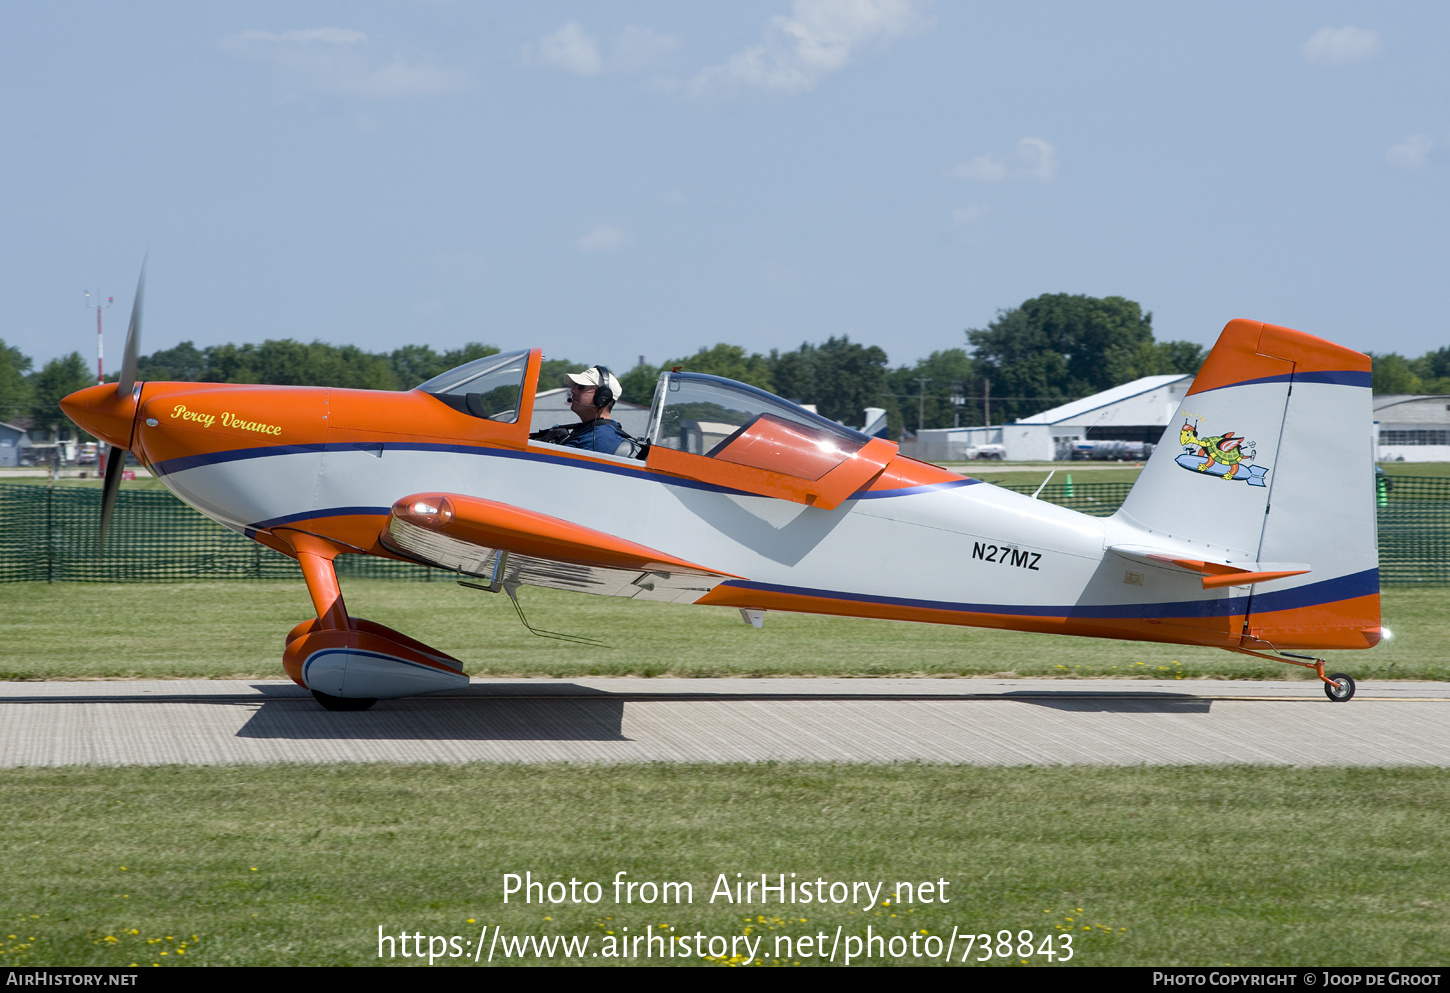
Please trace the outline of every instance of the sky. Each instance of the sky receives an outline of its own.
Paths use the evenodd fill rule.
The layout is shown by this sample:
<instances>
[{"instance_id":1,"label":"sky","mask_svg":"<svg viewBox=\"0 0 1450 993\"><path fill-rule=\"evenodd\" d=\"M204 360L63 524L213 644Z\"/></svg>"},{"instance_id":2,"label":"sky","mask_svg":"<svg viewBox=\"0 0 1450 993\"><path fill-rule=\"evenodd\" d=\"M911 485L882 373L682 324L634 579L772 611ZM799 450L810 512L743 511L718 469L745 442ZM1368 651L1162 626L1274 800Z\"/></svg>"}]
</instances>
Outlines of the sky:
<instances>
[{"instance_id":1,"label":"sky","mask_svg":"<svg viewBox=\"0 0 1450 993\"><path fill-rule=\"evenodd\" d=\"M1409 2L1147 3L738 0L729 4L484 2L59 3L0 8L0 338L41 363L75 350L95 362L95 317L82 292L116 298L105 314L107 369L116 369L141 260L149 258L142 350L293 337L385 351L410 343L452 349L472 340L627 369L641 356L654 365L723 341L764 353L842 335L885 348L893 366L966 344L964 332L1043 292L1128 297L1152 312L1156 337L1210 344L1228 320L1243 317L1294 327L1359 349L1415 355L1450 344L1445 301L1450 242L1450 4Z\"/></svg>"}]
</instances>

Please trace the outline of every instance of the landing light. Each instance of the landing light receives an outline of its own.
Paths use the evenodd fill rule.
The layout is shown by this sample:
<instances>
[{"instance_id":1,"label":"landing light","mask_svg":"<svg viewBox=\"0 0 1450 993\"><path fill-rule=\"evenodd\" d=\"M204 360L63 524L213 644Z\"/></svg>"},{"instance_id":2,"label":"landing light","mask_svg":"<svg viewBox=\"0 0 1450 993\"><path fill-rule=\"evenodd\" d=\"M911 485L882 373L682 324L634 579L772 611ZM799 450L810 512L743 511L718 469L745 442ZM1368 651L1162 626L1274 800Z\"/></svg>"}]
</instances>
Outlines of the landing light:
<instances>
[{"instance_id":1,"label":"landing light","mask_svg":"<svg viewBox=\"0 0 1450 993\"><path fill-rule=\"evenodd\" d=\"M393 508L394 513L416 524L427 527L436 527L446 524L454 518L454 509L450 501L445 497L432 498L422 498L396 503Z\"/></svg>"},{"instance_id":2,"label":"landing light","mask_svg":"<svg viewBox=\"0 0 1450 993\"><path fill-rule=\"evenodd\" d=\"M1390 628L1381 626L1381 641L1388 641L1392 639L1393 635Z\"/></svg>"}]
</instances>

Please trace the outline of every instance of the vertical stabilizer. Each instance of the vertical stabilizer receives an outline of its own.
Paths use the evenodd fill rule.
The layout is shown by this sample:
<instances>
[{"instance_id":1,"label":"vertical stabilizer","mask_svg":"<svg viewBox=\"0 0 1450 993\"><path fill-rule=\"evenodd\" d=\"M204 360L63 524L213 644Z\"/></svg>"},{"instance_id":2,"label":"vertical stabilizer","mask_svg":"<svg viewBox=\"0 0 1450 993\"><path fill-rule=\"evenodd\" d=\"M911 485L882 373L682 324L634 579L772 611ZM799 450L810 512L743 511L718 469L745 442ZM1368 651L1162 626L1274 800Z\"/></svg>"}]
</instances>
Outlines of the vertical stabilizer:
<instances>
[{"instance_id":1,"label":"vertical stabilizer","mask_svg":"<svg viewBox=\"0 0 1450 993\"><path fill-rule=\"evenodd\" d=\"M1309 571L1291 577L1232 587L1231 595L1241 605L1243 648L1365 648L1378 642L1380 629L1374 499L1370 362L1367 356L1299 331L1238 319L1225 328L1116 519L1140 532L1146 545L1167 539L1202 551L1205 561L1227 563L1250 572Z\"/></svg>"}]
</instances>

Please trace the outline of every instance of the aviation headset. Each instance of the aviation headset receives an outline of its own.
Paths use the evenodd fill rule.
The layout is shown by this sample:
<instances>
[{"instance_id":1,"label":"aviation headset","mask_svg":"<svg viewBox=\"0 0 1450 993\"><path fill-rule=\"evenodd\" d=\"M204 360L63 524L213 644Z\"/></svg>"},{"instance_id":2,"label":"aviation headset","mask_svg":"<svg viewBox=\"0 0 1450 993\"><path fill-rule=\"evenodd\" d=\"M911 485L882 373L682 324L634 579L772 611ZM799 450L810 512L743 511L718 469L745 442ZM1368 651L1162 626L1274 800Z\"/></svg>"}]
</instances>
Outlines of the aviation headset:
<instances>
[{"instance_id":1,"label":"aviation headset","mask_svg":"<svg viewBox=\"0 0 1450 993\"><path fill-rule=\"evenodd\" d=\"M615 402L615 394L608 384L610 373L607 367L596 364L595 368L599 375L600 382L596 389L594 401L595 409L601 409L610 405Z\"/></svg>"}]
</instances>

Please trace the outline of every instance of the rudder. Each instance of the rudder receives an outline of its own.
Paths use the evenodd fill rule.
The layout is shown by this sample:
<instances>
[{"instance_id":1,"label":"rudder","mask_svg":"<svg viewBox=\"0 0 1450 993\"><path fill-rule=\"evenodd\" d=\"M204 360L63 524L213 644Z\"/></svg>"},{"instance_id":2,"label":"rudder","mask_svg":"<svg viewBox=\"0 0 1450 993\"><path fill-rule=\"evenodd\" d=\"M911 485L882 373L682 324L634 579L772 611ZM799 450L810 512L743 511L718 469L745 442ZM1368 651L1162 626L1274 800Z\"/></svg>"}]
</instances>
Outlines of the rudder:
<instances>
[{"instance_id":1,"label":"rudder","mask_svg":"<svg viewBox=\"0 0 1450 993\"><path fill-rule=\"evenodd\" d=\"M1370 359L1365 355L1302 332L1246 320L1228 323L1118 515L1119 520L1153 536L1168 537L1203 548L1205 560L1236 563L1252 571L1311 569L1304 574L1234 588L1246 598L1242 647L1287 649L1364 648L1379 642L1380 623L1374 496Z\"/></svg>"}]
</instances>

